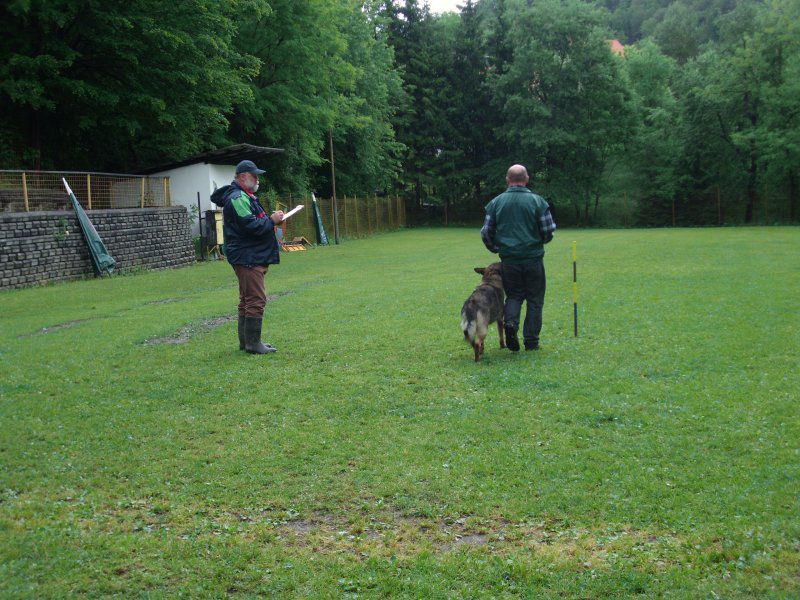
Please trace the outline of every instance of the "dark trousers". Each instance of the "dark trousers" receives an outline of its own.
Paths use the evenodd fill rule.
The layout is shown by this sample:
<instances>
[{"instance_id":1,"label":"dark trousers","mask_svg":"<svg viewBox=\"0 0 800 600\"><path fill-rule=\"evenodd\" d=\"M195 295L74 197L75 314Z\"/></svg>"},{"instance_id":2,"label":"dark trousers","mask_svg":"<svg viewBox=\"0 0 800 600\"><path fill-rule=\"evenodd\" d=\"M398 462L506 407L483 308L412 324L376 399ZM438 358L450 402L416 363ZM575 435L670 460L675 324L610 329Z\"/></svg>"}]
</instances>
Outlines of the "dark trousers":
<instances>
[{"instance_id":1,"label":"dark trousers","mask_svg":"<svg viewBox=\"0 0 800 600\"><path fill-rule=\"evenodd\" d=\"M502 276L504 289L507 297L505 306L504 315L505 326L517 331L519 327L521 310L523 301L527 302L526 315L523 328L523 334L524 344L529 345L538 342L542 326L542 316L546 285L545 271L543 261L540 257L524 264L514 264L502 263Z\"/></svg>"},{"instance_id":2,"label":"dark trousers","mask_svg":"<svg viewBox=\"0 0 800 600\"><path fill-rule=\"evenodd\" d=\"M264 281L268 266L259 266L249 267L241 265L233 265L239 284L239 293L240 301L238 307L238 312L240 316L255 317L262 317L266 302L266 293Z\"/></svg>"}]
</instances>

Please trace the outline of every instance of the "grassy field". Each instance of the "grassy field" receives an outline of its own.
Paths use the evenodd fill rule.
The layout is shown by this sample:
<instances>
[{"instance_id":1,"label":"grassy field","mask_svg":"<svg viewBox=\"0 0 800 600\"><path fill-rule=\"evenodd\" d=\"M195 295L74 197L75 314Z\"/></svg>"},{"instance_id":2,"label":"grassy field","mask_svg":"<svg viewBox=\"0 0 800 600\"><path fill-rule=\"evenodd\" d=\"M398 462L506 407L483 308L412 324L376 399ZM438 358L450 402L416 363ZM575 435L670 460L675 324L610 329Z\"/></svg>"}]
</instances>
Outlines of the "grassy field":
<instances>
[{"instance_id":1,"label":"grassy field","mask_svg":"<svg viewBox=\"0 0 800 600\"><path fill-rule=\"evenodd\" d=\"M459 308L480 279L471 269L492 262L474 230L407 231L286 256L269 274L266 337L280 353L262 358L238 352L235 329L236 278L225 263L1 293L0 298L0 597L127 596L451 597L800 597L800 317L800 228L743 229L561 232L547 250L548 289L541 351L511 354L490 335L484 360L476 365L459 329ZM581 338L572 338L570 241L578 240Z\"/></svg>"}]
</instances>

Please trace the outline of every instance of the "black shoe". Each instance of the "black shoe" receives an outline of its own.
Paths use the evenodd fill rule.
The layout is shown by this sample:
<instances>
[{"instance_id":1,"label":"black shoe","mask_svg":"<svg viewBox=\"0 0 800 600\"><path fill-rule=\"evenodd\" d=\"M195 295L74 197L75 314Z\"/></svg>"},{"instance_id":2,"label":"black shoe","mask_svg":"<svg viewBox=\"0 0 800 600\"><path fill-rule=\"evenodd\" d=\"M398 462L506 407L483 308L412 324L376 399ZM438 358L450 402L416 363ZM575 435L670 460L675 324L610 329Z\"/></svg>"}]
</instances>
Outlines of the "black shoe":
<instances>
[{"instance_id":1,"label":"black shoe","mask_svg":"<svg viewBox=\"0 0 800 600\"><path fill-rule=\"evenodd\" d=\"M261 332L263 319L260 317L245 317L244 329L245 335L245 349L248 353L255 354L264 354L273 353L277 351L274 347L268 344L264 344L261 340Z\"/></svg>"},{"instance_id":2,"label":"black shoe","mask_svg":"<svg viewBox=\"0 0 800 600\"><path fill-rule=\"evenodd\" d=\"M505 336L506 346L510 351L515 352L519 351L520 347L516 329L515 329L507 325L505 327Z\"/></svg>"},{"instance_id":3,"label":"black shoe","mask_svg":"<svg viewBox=\"0 0 800 600\"><path fill-rule=\"evenodd\" d=\"M238 330L239 346L239 350L245 350L245 315L238 315Z\"/></svg>"},{"instance_id":4,"label":"black shoe","mask_svg":"<svg viewBox=\"0 0 800 600\"><path fill-rule=\"evenodd\" d=\"M525 349L526 351L537 350L540 348L538 340L534 342L525 342Z\"/></svg>"}]
</instances>

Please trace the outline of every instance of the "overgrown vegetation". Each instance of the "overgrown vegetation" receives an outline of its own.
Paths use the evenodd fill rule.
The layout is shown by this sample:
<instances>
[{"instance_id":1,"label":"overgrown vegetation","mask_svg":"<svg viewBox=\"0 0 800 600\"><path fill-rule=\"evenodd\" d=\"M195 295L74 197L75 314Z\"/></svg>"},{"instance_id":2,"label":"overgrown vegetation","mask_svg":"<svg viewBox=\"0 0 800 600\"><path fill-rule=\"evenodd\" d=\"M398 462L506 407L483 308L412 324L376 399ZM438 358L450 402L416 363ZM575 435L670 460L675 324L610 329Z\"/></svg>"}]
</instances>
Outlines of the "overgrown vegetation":
<instances>
[{"instance_id":1,"label":"overgrown vegetation","mask_svg":"<svg viewBox=\"0 0 800 600\"><path fill-rule=\"evenodd\" d=\"M134 1L109 7L73 0L4 3L0 12L13 26L0 42L0 166L133 171L235 141L282 147L288 151L270 165L266 192L330 194L329 135L336 150L339 195L366 195L380 189L407 195L419 214L425 209L448 221L475 221L511 162L526 163L534 177L533 186L556 205L562 224L602 224L598 206L623 201L630 209L614 215L614 221L654 225L797 221L800 150L800 0L608 0L598 3L575 0L466 0L459 14L433 15L420 0L373 1L341 0ZM623 56L613 55L608 44L616 37L626 45Z\"/></svg>"},{"instance_id":2,"label":"overgrown vegetation","mask_svg":"<svg viewBox=\"0 0 800 600\"><path fill-rule=\"evenodd\" d=\"M238 352L234 320L237 287L229 266L214 261L189 268L0 293L0 596L19 597L178 595L429 597L798 597L800 548L797 392L800 330L796 314L800 236L794 228L575 232L579 253L581 338L572 338L570 231L547 246L548 291L541 351L513 355L489 338L483 362L475 364L459 330L460 305L478 282L472 268L492 261L473 230L406 231L286 256L268 275L266 338L281 350L267 359Z\"/></svg>"}]
</instances>

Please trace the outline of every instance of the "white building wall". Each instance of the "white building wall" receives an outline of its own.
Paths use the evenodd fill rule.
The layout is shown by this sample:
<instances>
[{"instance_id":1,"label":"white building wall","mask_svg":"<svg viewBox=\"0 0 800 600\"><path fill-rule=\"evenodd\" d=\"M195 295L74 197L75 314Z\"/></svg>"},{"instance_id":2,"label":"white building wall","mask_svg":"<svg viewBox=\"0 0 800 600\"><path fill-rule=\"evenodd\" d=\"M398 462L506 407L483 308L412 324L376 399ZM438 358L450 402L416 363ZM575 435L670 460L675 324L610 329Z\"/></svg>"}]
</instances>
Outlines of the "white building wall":
<instances>
[{"instance_id":1,"label":"white building wall","mask_svg":"<svg viewBox=\"0 0 800 600\"><path fill-rule=\"evenodd\" d=\"M202 213L210 209L214 209L218 207L210 201L210 196L214 189L214 183L219 187L230 184L234 177L235 171L235 165L215 165L203 163L198 163L152 174L161 177L166 176L170 178L171 199L173 205L182 205L187 207L190 211L198 206L197 194L200 193L200 209ZM199 235L199 230L197 218L192 224L192 235Z\"/></svg>"},{"instance_id":2,"label":"white building wall","mask_svg":"<svg viewBox=\"0 0 800 600\"><path fill-rule=\"evenodd\" d=\"M214 183L218 187L222 187L229 184L234 180L235 174L235 165L219 165L209 164L209 178L211 182L211 192L214 188Z\"/></svg>"}]
</instances>

